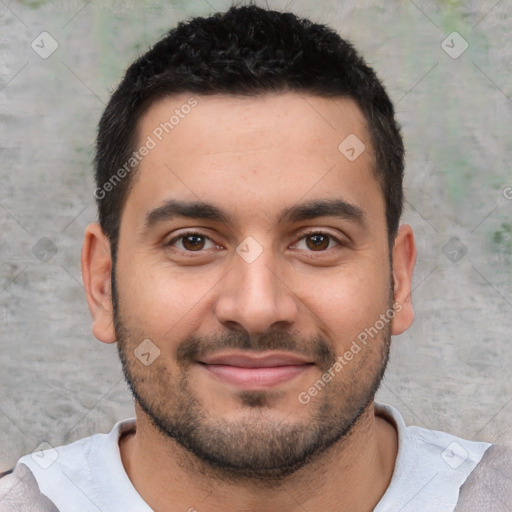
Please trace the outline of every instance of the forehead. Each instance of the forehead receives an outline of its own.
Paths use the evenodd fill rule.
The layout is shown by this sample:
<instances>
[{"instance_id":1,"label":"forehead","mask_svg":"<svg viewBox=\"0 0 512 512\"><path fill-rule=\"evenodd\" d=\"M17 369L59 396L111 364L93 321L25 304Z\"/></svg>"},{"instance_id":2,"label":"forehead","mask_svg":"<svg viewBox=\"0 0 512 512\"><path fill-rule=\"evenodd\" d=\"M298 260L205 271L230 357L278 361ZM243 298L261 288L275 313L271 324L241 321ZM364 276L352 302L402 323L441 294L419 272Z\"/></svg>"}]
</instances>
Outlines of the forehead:
<instances>
[{"instance_id":1,"label":"forehead","mask_svg":"<svg viewBox=\"0 0 512 512\"><path fill-rule=\"evenodd\" d=\"M292 92L251 96L181 94L163 99L152 104L139 121L139 139L152 134L156 141L171 145L179 136L179 144L183 152L189 152L201 145L201 150L207 150L211 153L220 152L228 143L244 151L261 149L260 138L272 133L272 142L265 140L265 147L282 147L282 142L286 141L286 150L295 149L299 155L308 148L338 157L339 143L349 135L357 135L369 143L364 116L354 100L347 98L327 98Z\"/></svg>"},{"instance_id":2,"label":"forehead","mask_svg":"<svg viewBox=\"0 0 512 512\"><path fill-rule=\"evenodd\" d=\"M374 160L365 119L355 102L346 98L333 99L287 92L250 97L183 94L165 98L154 103L139 120L136 147L152 146L140 163L127 203L142 208L142 202L156 204L170 198L183 197L223 205L227 209L243 211L264 204L269 216L273 206L296 203L303 198L330 198L338 192L351 202L366 203L369 195L380 195L380 187L373 172ZM376 207L383 206L383 197L379 198Z\"/></svg>"}]
</instances>

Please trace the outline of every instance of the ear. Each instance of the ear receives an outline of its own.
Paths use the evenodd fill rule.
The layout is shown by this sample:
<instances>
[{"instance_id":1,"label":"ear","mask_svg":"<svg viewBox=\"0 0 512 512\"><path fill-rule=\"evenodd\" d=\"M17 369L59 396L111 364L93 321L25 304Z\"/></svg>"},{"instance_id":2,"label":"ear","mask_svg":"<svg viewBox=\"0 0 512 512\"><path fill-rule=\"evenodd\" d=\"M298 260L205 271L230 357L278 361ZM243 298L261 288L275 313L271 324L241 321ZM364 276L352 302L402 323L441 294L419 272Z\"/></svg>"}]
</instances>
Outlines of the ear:
<instances>
[{"instance_id":1,"label":"ear","mask_svg":"<svg viewBox=\"0 0 512 512\"><path fill-rule=\"evenodd\" d=\"M413 231L411 225L403 224L399 229L394 243L393 252L393 275L395 314L392 326L392 335L399 335L409 328L413 322L414 318L414 313L411 294L411 285L414 267L416 260L416 249Z\"/></svg>"},{"instance_id":2,"label":"ear","mask_svg":"<svg viewBox=\"0 0 512 512\"><path fill-rule=\"evenodd\" d=\"M110 243L99 224L93 223L86 228L81 256L82 276L88 304L93 319L92 330L94 336L99 340L105 343L112 343L116 341L113 319L113 312L111 294L111 278L112 264Z\"/></svg>"}]
</instances>

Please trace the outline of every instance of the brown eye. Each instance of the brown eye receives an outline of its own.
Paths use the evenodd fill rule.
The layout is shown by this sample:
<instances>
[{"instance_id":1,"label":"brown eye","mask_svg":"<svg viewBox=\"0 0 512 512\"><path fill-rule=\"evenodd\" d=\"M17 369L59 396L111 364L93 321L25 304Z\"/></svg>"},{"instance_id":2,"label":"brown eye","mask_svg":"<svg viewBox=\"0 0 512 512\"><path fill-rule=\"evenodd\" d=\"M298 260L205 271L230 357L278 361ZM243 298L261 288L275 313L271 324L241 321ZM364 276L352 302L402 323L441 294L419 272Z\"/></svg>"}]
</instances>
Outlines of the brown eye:
<instances>
[{"instance_id":1,"label":"brown eye","mask_svg":"<svg viewBox=\"0 0 512 512\"><path fill-rule=\"evenodd\" d=\"M191 234L182 237L182 245L184 249L191 251L197 251L203 249L205 244L205 237L201 235L197 234Z\"/></svg>"},{"instance_id":2,"label":"brown eye","mask_svg":"<svg viewBox=\"0 0 512 512\"><path fill-rule=\"evenodd\" d=\"M195 258L196 257L204 259L204 257L209 258L213 257L214 251L219 251L223 249L223 247L217 244L207 235L199 231L189 231L183 232L168 241L164 242L164 246L166 250L170 250L169 256L178 258L183 257Z\"/></svg>"},{"instance_id":3,"label":"brown eye","mask_svg":"<svg viewBox=\"0 0 512 512\"><path fill-rule=\"evenodd\" d=\"M327 249L329 246L330 241L330 237L324 234L316 233L317 234L306 235L306 244L308 248L314 251L321 251Z\"/></svg>"}]
</instances>

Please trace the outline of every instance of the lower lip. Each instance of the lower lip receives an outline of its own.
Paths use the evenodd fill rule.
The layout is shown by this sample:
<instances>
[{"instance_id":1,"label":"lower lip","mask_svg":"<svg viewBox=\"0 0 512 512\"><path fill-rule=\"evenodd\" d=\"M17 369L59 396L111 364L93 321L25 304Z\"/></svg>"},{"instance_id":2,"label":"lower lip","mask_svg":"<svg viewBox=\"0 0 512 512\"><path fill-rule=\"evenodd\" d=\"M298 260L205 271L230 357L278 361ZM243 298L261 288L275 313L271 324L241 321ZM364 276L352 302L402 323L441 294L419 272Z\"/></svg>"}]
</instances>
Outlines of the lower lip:
<instances>
[{"instance_id":1,"label":"lower lip","mask_svg":"<svg viewBox=\"0 0 512 512\"><path fill-rule=\"evenodd\" d=\"M249 368L224 365L215 365L201 364L201 366L220 380L233 385L246 389L269 388L288 381L308 370L312 365L308 364L267 367Z\"/></svg>"}]
</instances>

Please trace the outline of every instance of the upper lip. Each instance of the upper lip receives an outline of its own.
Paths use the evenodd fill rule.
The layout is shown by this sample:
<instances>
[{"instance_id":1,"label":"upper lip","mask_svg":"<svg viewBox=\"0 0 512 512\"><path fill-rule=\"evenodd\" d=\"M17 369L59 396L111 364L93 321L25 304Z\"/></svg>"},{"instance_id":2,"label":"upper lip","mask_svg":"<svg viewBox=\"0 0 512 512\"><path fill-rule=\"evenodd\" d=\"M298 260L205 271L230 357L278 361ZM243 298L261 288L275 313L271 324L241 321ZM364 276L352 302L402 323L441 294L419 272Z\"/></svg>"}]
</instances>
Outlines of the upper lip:
<instances>
[{"instance_id":1,"label":"upper lip","mask_svg":"<svg viewBox=\"0 0 512 512\"><path fill-rule=\"evenodd\" d=\"M285 352L273 352L251 353L231 352L227 353L214 354L200 359L199 362L210 365L223 365L250 368L272 367L311 364L313 362L307 359L302 356Z\"/></svg>"}]
</instances>

